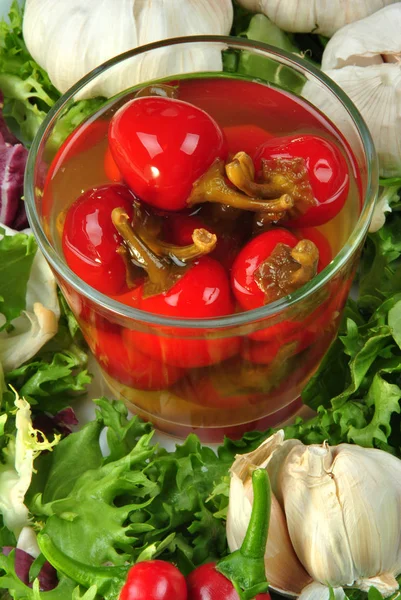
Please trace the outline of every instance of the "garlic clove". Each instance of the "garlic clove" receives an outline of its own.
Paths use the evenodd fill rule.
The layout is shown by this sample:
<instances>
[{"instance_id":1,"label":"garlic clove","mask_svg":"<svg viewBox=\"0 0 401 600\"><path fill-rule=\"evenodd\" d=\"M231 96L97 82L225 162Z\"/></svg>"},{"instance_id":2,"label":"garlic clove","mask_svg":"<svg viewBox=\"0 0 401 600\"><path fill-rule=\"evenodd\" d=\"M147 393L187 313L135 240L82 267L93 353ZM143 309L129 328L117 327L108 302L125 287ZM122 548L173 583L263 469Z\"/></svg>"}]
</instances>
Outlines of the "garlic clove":
<instances>
[{"instance_id":1,"label":"garlic clove","mask_svg":"<svg viewBox=\"0 0 401 600\"><path fill-rule=\"evenodd\" d=\"M330 472L335 482L338 499L341 507L346 534L353 559L354 566L362 586L363 578L368 578L375 574L378 580L382 581L383 590L391 588L393 593L399 586L387 571L397 570L398 555L401 543L401 504L400 497L401 461L390 454L347 444L340 444L333 452L334 459Z\"/></svg>"},{"instance_id":2,"label":"garlic clove","mask_svg":"<svg viewBox=\"0 0 401 600\"><path fill-rule=\"evenodd\" d=\"M371 587L376 588L383 598L387 598L391 596L399 590L399 585L393 574L385 573L378 576L365 579L361 579L356 581L356 586L362 591L368 593Z\"/></svg>"},{"instance_id":3,"label":"garlic clove","mask_svg":"<svg viewBox=\"0 0 401 600\"><path fill-rule=\"evenodd\" d=\"M369 230L370 233L373 233L377 231L384 225L386 218L385 213L392 212L391 202L394 200L396 201L399 199L398 194L398 186L393 186L389 187L384 187L375 205L374 211Z\"/></svg>"},{"instance_id":4,"label":"garlic clove","mask_svg":"<svg viewBox=\"0 0 401 600\"><path fill-rule=\"evenodd\" d=\"M281 483L284 500L284 507L289 534L296 554L306 570L314 580L335 587L352 584L358 575L355 571L349 542L344 524L342 508L337 495L337 487L334 479L329 472L332 460L331 449L326 446L306 446L295 446L288 456L281 474Z\"/></svg>"},{"instance_id":5,"label":"garlic clove","mask_svg":"<svg viewBox=\"0 0 401 600\"><path fill-rule=\"evenodd\" d=\"M400 57L401 47L399 32L401 28L401 16L400 3L388 6L361 20L346 26L334 34L325 49L322 60L322 67L324 71L341 68L348 65L366 66L386 62L392 62L396 56Z\"/></svg>"},{"instance_id":6,"label":"garlic clove","mask_svg":"<svg viewBox=\"0 0 401 600\"><path fill-rule=\"evenodd\" d=\"M282 506L282 496L280 486L278 483L279 473L282 466L284 464L285 458L294 446L302 445L301 441L293 439L284 441L284 430L280 430L268 438L255 450L249 453L237 456L232 469L245 482L249 476L249 469L255 466L262 467L268 467L271 489L277 500Z\"/></svg>"},{"instance_id":7,"label":"garlic clove","mask_svg":"<svg viewBox=\"0 0 401 600\"><path fill-rule=\"evenodd\" d=\"M401 129L401 64L383 63L367 67L347 66L343 68L326 71L326 74L338 84L350 98L359 110L367 125L374 141L379 160L381 176L390 177L399 175L401 171L401 137L398 133ZM347 135L347 123L343 118L343 111L339 112L328 98L319 94L315 88L308 90L309 81L303 89L303 97L313 97L318 107ZM350 129L349 133L350 137L353 133Z\"/></svg>"},{"instance_id":8,"label":"garlic clove","mask_svg":"<svg viewBox=\"0 0 401 600\"><path fill-rule=\"evenodd\" d=\"M271 515L268 541L266 546L265 559L266 576L272 589L291 596L297 596L305 586L311 582L311 578L307 574L298 560L293 550L286 525L285 517L277 500L272 493ZM227 541L231 552L237 550L243 542L250 519L253 496L251 480L249 475L244 484L240 478L233 469L230 487L230 497L227 521Z\"/></svg>"},{"instance_id":9,"label":"garlic clove","mask_svg":"<svg viewBox=\"0 0 401 600\"><path fill-rule=\"evenodd\" d=\"M301 594L298 599L299 600L343 600L347 598L342 588L334 588L333 591L334 596L330 596L330 589L326 586L320 583L314 582L303 589Z\"/></svg>"},{"instance_id":10,"label":"garlic clove","mask_svg":"<svg viewBox=\"0 0 401 600\"><path fill-rule=\"evenodd\" d=\"M232 0L221 0L217 3L212 0L160 0L156 3L145 0L121 0L112 3L108 0L77 0L62 1L46 0L26 0L23 27L24 39L30 52L35 59L47 72L56 88L64 92L90 71L107 60L124 52L151 42L174 37L201 34L229 34L233 18ZM221 45L205 50L202 46L196 47L192 44L189 51L185 45L172 49L164 49L128 60L110 70L105 77L100 77L94 85L89 84L76 99L98 95L110 97L130 87L166 76L170 77L183 73L222 70Z\"/></svg>"},{"instance_id":11,"label":"garlic clove","mask_svg":"<svg viewBox=\"0 0 401 600\"><path fill-rule=\"evenodd\" d=\"M319 33L329 37L345 25L364 18L388 5L394 4L398 0L340 0L288 0L284 2L280 0L238 0L239 4L252 11L263 13L282 29L291 32L308 32Z\"/></svg>"}]
</instances>

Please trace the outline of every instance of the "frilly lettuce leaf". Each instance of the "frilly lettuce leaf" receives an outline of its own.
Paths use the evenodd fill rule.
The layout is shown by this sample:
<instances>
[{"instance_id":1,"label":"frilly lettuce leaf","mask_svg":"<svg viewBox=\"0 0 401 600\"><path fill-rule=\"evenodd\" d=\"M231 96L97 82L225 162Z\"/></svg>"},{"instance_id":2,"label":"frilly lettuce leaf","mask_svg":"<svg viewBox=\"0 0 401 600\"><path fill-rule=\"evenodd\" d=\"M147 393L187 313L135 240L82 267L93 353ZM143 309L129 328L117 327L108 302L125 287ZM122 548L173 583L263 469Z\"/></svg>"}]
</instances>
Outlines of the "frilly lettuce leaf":
<instances>
[{"instance_id":1,"label":"frilly lettuce leaf","mask_svg":"<svg viewBox=\"0 0 401 600\"><path fill-rule=\"evenodd\" d=\"M32 423L30 405L24 399L17 397L15 401L16 410L15 421L16 432L15 437L10 438L8 444L3 450L2 462L0 466L0 513L6 526L17 538L23 527L29 523L29 511L24 502L26 493L30 485L34 468L34 459L44 450L52 450L53 446L59 441L59 436L55 436L54 440L49 442L44 434L34 429Z\"/></svg>"},{"instance_id":2,"label":"frilly lettuce leaf","mask_svg":"<svg viewBox=\"0 0 401 600\"><path fill-rule=\"evenodd\" d=\"M94 600L98 600L97 591L96 587L93 586L89 589L83 592L75 582L60 574L59 585L53 590L46 592L40 591L39 587L39 583L37 579L33 582L32 588L28 587L20 580L15 571L15 551L6 556L0 553L0 589L4 592L7 590L11 596L4 596L16 600Z\"/></svg>"},{"instance_id":3,"label":"frilly lettuce leaf","mask_svg":"<svg viewBox=\"0 0 401 600\"><path fill-rule=\"evenodd\" d=\"M359 296L356 302L349 300L340 335L325 357L319 369L304 390L302 396L304 403L319 411L317 416L308 422L298 421L286 430L287 437L297 437L308 443L329 440L330 444L350 442L369 447L378 447L401 456L401 387L400 383L401 363L401 268L399 262L401 255L401 243L399 233L401 226L401 215L397 210L387 217L385 225L377 232L369 235L360 266L359 281Z\"/></svg>"},{"instance_id":4,"label":"frilly lettuce leaf","mask_svg":"<svg viewBox=\"0 0 401 600\"><path fill-rule=\"evenodd\" d=\"M23 11L18 2L14 0L10 9L8 22L4 21L0 22L0 88L4 96L3 116L11 130L24 145L29 147L47 113L61 95L57 89L52 85L46 72L32 58L27 49L22 36L22 27ZM53 149L57 150L60 145L79 123L95 112L104 101L103 99L81 100L62 115L54 131L50 142Z\"/></svg>"}]
</instances>

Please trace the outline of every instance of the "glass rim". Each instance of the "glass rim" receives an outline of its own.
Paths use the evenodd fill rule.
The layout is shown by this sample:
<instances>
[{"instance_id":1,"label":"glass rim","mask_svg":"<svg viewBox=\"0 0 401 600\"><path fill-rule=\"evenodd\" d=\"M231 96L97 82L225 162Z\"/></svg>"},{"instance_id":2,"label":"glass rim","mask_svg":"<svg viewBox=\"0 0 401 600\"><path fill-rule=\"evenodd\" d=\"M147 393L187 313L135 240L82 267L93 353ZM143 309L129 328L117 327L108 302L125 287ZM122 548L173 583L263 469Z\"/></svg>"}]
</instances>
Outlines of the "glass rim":
<instances>
[{"instance_id":1,"label":"glass rim","mask_svg":"<svg viewBox=\"0 0 401 600\"><path fill-rule=\"evenodd\" d=\"M27 216L32 231L44 256L57 273L73 288L109 313L113 313L117 316L151 325L166 327L202 329L220 329L248 325L279 314L283 311L290 308L320 289L334 277L358 248L368 229L378 189L378 162L372 137L360 113L351 100L336 83L316 67L301 57L268 44L238 37L214 35L197 35L195 36L183 36L155 42L125 52L101 64L82 78L60 97L48 113L39 128L30 148L25 172L24 193ZM118 64L143 53L169 46L189 44L208 43L219 43L235 49L259 50L277 59L285 59L288 65L313 76L346 110L358 134L363 147L367 175L365 197L359 217L348 239L336 256L327 266L309 282L293 293L259 308L243 312L208 319L167 317L131 307L109 297L87 284L74 273L50 243L41 224L36 208L34 180L36 158L46 140L46 134L54 125L60 113L76 94L97 77ZM258 82L259 78L248 77Z\"/></svg>"}]
</instances>

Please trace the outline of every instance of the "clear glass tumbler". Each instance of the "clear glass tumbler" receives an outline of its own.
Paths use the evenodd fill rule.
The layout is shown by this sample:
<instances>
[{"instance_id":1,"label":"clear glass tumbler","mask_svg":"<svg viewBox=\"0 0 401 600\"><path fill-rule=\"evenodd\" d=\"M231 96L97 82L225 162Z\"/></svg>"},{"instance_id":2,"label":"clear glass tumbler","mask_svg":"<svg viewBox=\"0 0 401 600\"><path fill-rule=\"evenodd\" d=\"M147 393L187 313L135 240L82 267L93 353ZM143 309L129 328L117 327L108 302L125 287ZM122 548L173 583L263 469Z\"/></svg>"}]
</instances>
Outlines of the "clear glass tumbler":
<instances>
[{"instance_id":1,"label":"clear glass tumbler","mask_svg":"<svg viewBox=\"0 0 401 600\"><path fill-rule=\"evenodd\" d=\"M124 54L97 68L66 93L49 114L33 144L28 161L25 189L25 197L29 220L40 247L50 265L113 394L125 400L130 409L162 430L183 437L193 430L205 441L220 441L224 435L238 438L244 431L274 426L296 414L301 405L300 392L315 371L336 335L342 310L348 294L371 217L377 192L377 163L371 137L359 113L344 93L327 77L304 60L266 45L240 39L210 36L199 36L155 43ZM86 284L67 266L61 247L60 236L66 209L83 190L109 181L104 173L88 165L88 146L100 143L97 152L104 152L103 140L107 142L107 117L148 82L157 64L160 81L185 82L189 95L197 93L207 111L220 104L218 111L229 125L247 125L257 113L259 128L268 113L281 110L280 97L300 103L311 116L314 131L321 122L336 138L348 160L353 183L344 209L328 224L319 228L335 249L333 259L316 277L292 294L257 309L206 320L167 317L138 310L105 295ZM66 113L76 106L79 117L80 100L106 87L115 95L101 103L94 103L96 110L68 139L83 138L71 152L62 134ZM281 114L283 132L298 126L292 113ZM235 93L251 83L259 83L260 94L247 96ZM182 56L195 58L183 61ZM213 89L221 90L214 96Z\"/></svg>"}]
</instances>

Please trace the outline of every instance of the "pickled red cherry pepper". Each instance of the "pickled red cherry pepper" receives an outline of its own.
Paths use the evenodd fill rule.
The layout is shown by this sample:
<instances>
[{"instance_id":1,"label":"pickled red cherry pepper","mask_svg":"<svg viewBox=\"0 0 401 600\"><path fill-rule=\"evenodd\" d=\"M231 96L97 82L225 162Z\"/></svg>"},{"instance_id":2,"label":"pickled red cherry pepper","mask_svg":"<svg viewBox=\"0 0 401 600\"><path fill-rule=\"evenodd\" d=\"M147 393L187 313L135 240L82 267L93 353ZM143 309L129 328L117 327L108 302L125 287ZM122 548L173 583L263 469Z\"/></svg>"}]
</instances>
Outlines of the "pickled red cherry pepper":
<instances>
[{"instance_id":1,"label":"pickled red cherry pepper","mask_svg":"<svg viewBox=\"0 0 401 600\"><path fill-rule=\"evenodd\" d=\"M109 375L125 385L144 390L159 390L168 388L180 379L185 372L181 369L155 360L140 351L140 347L134 344L125 345L123 341L122 329L116 326L103 329L97 328L95 335L94 353L100 364Z\"/></svg>"},{"instance_id":2,"label":"pickled red cherry pepper","mask_svg":"<svg viewBox=\"0 0 401 600\"><path fill-rule=\"evenodd\" d=\"M245 311L259 308L284 296L296 290L316 275L319 264L319 250L311 240L300 240L291 232L281 228L274 228L252 239L239 253L234 263L231 274L232 288L238 302ZM250 334L251 339L263 341L273 340L282 344L300 334L303 329L303 324L287 320Z\"/></svg>"},{"instance_id":3,"label":"pickled red cherry pepper","mask_svg":"<svg viewBox=\"0 0 401 600\"><path fill-rule=\"evenodd\" d=\"M68 265L82 280L101 292L111 295L116 295L128 291L126 265L122 255L117 251L121 245L121 239L112 223L111 214L114 208L123 207L132 216L132 205L134 198L128 189L121 185L107 185L89 190L80 196L69 209L66 216L62 237L62 245L65 258Z\"/></svg>"},{"instance_id":4,"label":"pickled red cherry pepper","mask_svg":"<svg viewBox=\"0 0 401 600\"><path fill-rule=\"evenodd\" d=\"M110 122L109 135L109 143L112 155L124 179L137 196L152 206L166 210L179 210L186 207L186 201L191 192L193 182L201 176L218 157L225 159L227 154L227 146L221 130L215 121L201 109L182 101L170 98L154 97L141 97L132 100L119 109Z\"/></svg>"},{"instance_id":5,"label":"pickled red cherry pepper","mask_svg":"<svg viewBox=\"0 0 401 600\"><path fill-rule=\"evenodd\" d=\"M264 173L265 178L271 182L272 188L276 187L276 193L286 191L291 195L291 182L287 183L282 179L290 175L286 166L291 169L303 163L306 168L304 187L301 191L301 201L306 202L306 210L298 211L298 202L290 212L289 219L285 218L286 225L291 227L314 226L323 224L331 220L341 209L344 205L349 191L349 176L347 164L341 152L336 146L326 139L316 135L304 134L271 139L262 144L255 154L254 160L256 171L260 174Z\"/></svg>"},{"instance_id":6,"label":"pickled red cherry pepper","mask_svg":"<svg viewBox=\"0 0 401 600\"><path fill-rule=\"evenodd\" d=\"M206 256L202 256L202 247L199 248L199 259L194 256L195 249L187 246L180 248L174 249L174 256L185 260L185 253L190 251L193 262L179 266L176 261L156 255L145 241L141 240L130 225L127 213L115 208L112 216L113 222L127 246L147 273L149 280L117 299L122 302L144 311L169 317L195 319L206 319L232 314L234 307L228 277L223 267L216 261ZM155 360L182 368L204 366L218 362L237 353L239 348L238 338L204 339L195 339L199 336L198 331L178 328L173 331L158 331L160 335L131 330L124 330L123 335L126 344L135 345ZM205 231L204 253L213 249L216 237ZM159 250L164 247L158 242Z\"/></svg>"}]
</instances>

